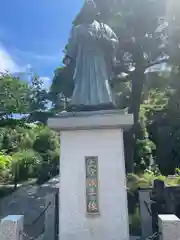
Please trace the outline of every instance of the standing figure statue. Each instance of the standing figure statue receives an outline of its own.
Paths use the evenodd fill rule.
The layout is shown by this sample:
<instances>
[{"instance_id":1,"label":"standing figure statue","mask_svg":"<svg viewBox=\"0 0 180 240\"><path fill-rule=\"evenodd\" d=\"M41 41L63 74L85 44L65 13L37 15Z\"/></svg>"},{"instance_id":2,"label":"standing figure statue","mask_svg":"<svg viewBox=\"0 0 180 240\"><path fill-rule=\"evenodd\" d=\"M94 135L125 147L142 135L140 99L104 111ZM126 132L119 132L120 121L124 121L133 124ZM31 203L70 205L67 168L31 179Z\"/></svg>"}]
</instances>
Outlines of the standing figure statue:
<instances>
[{"instance_id":1,"label":"standing figure statue","mask_svg":"<svg viewBox=\"0 0 180 240\"><path fill-rule=\"evenodd\" d=\"M115 55L118 44L118 39L116 35L111 28L102 22L96 20L98 15L97 7L93 0L86 0L85 4L80 13L83 19L83 23L79 25L73 27L69 40L66 51L66 55L64 59L65 65L71 64L73 60L75 64L74 78L73 76L74 84L74 89L71 102L71 106L79 110L88 110L92 111L95 110L99 110L112 109L115 105L115 97L111 88L112 70L113 62L115 62Z\"/></svg>"}]
</instances>

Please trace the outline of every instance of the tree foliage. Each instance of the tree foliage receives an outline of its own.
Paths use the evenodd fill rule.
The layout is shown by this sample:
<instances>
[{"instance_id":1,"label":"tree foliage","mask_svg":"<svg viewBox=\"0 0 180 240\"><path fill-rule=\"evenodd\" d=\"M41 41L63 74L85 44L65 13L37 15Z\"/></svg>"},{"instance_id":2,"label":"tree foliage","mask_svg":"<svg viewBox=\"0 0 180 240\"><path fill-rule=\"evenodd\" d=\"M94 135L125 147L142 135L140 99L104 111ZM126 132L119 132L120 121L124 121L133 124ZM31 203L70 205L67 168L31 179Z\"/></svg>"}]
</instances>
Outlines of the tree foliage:
<instances>
[{"instance_id":1,"label":"tree foliage","mask_svg":"<svg viewBox=\"0 0 180 240\"><path fill-rule=\"evenodd\" d=\"M35 177L39 178L41 176L41 172L44 167L43 163L48 159L47 163L48 173L44 178L46 181L48 176L50 177L55 174L57 174L59 155L59 139L57 135L41 123L46 123L47 119L51 114L51 112L48 108L47 104L49 100L48 92L43 87L42 82L38 76L34 75L29 84L19 78L7 73L0 75L0 93L1 91L0 100L1 107L0 124L0 181L14 181L16 187L18 180L26 180L31 177ZM14 118L14 114L25 114L23 118L19 120ZM52 169L52 162L54 166Z\"/></svg>"},{"instance_id":2,"label":"tree foliage","mask_svg":"<svg viewBox=\"0 0 180 240\"><path fill-rule=\"evenodd\" d=\"M9 173L8 179L13 180L15 175L16 182L20 180L26 180L29 178L35 177L40 178L45 165L48 172L44 178L46 179L58 173L59 157L59 139L58 135L46 127L42 125L27 126L18 126L15 128L8 127L0 128L0 147L1 151L0 156L0 177L5 172Z\"/></svg>"},{"instance_id":3,"label":"tree foliage","mask_svg":"<svg viewBox=\"0 0 180 240\"><path fill-rule=\"evenodd\" d=\"M26 113L28 110L29 105L28 100L28 95L29 91L28 84L17 77L15 77L8 73L6 73L0 75L0 112L1 116L6 116L15 113Z\"/></svg>"}]
</instances>

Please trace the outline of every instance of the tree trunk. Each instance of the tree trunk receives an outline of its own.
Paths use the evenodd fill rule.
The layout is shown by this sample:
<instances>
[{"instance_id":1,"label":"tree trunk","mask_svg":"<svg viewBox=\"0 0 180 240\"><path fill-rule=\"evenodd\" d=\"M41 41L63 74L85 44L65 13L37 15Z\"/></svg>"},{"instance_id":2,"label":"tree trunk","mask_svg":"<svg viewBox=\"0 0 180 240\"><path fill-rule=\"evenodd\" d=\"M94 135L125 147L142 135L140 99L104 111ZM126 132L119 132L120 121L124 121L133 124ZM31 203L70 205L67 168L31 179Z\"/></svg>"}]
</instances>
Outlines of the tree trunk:
<instances>
[{"instance_id":1,"label":"tree trunk","mask_svg":"<svg viewBox=\"0 0 180 240\"><path fill-rule=\"evenodd\" d=\"M124 142L125 156L125 160L126 172L129 173L133 173L134 171L134 166L133 161L134 163L133 156L134 158L133 139L133 133L132 128L128 131L124 132Z\"/></svg>"},{"instance_id":2,"label":"tree trunk","mask_svg":"<svg viewBox=\"0 0 180 240\"><path fill-rule=\"evenodd\" d=\"M129 173L133 173L134 171L134 153L136 141L136 134L139 118L139 113L141 101L142 92L143 90L143 86L145 78L144 69L140 68L137 67L133 74L132 75L132 90L131 105L129 111L129 113L132 113L134 117L134 124L132 128L124 134L125 155L126 167L126 171Z\"/></svg>"}]
</instances>

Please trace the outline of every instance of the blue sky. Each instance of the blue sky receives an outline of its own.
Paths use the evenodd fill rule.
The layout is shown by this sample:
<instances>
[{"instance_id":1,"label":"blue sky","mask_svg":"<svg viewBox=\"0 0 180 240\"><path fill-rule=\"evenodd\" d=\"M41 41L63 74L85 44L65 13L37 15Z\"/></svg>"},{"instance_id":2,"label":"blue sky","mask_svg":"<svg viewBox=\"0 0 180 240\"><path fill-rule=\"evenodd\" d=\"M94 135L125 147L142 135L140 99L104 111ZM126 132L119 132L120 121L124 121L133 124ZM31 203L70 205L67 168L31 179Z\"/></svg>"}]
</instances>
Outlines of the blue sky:
<instances>
[{"instance_id":1,"label":"blue sky","mask_svg":"<svg viewBox=\"0 0 180 240\"><path fill-rule=\"evenodd\" d=\"M0 27L0 73L5 69L15 72L28 72L31 68L43 78L45 87L50 86L50 80L56 67L60 65L63 55L62 50L63 52L64 47L67 42L72 22L83 4L84 0L6 0L1 2Z\"/></svg>"}]
</instances>

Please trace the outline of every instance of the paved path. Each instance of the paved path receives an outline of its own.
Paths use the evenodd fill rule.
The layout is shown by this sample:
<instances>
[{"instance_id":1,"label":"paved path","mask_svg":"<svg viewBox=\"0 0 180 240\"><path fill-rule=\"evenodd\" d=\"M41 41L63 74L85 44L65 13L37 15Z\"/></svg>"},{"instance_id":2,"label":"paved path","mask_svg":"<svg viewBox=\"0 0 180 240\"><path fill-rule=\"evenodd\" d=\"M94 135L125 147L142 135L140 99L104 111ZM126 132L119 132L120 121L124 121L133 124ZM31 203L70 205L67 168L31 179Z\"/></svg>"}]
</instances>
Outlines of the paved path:
<instances>
[{"instance_id":1,"label":"paved path","mask_svg":"<svg viewBox=\"0 0 180 240\"><path fill-rule=\"evenodd\" d=\"M59 177L57 177L52 179L47 183L40 186L36 185L30 185L24 186L20 188L15 192L14 192L10 195L0 200L0 218L2 218L8 215L24 215L25 217L25 230L28 234L28 235L32 237L36 237L40 235L42 232L44 228L44 216L42 216L32 227L31 225L34 220L38 217L43 210L45 206L45 199L46 195L53 193L54 193L58 190L59 184Z\"/></svg>"}]
</instances>

